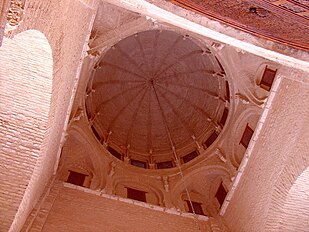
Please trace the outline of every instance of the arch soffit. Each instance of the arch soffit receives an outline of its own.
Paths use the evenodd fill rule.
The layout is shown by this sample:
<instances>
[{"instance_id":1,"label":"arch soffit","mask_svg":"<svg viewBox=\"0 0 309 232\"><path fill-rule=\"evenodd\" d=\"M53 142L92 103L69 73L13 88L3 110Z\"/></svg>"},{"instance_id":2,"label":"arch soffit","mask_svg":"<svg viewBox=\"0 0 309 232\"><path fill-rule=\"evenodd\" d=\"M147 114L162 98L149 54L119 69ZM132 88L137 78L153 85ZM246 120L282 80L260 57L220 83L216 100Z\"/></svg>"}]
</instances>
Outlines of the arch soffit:
<instances>
[{"instance_id":1,"label":"arch soffit","mask_svg":"<svg viewBox=\"0 0 309 232\"><path fill-rule=\"evenodd\" d=\"M100 157L96 154L100 154L99 153L97 150L96 146L91 146L95 143L92 141L90 141L90 140L84 131L79 127L75 125L72 125L68 131L69 134L73 136L76 140L86 145L90 152L88 153L91 161L94 168L95 173L99 176L103 175L103 167Z\"/></svg>"},{"instance_id":2,"label":"arch soffit","mask_svg":"<svg viewBox=\"0 0 309 232\"><path fill-rule=\"evenodd\" d=\"M52 46L47 37L44 33L38 30L33 29L29 29L18 33L14 35L13 39L9 39L10 44L15 44L16 48L20 49L27 53L27 57L19 56L23 59L27 59L27 64L30 64L29 59L36 64L45 64L42 66L36 65L36 71L35 69L36 76L40 78L35 80L38 84L35 85L38 87L32 86L28 88L36 88L33 94L37 96L37 93L42 94L40 97L42 100L42 104L44 104L44 107L40 107L40 120L44 119L45 128L47 128L50 123L52 116L52 105L54 78L53 79L54 66L54 62L52 50ZM48 149L49 137L52 132L52 130L44 129L44 135L43 140L41 144L39 160L45 158L46 150ZM42 163L37 161L36 169L42 169ZM19 54L22 51L18 50ZM27 90L31 93L32 91ZM29 107L27 106L27 107L29 111ZM44 108L45 110L41 109Z\"/></svg>"},{"instance_id":3,"label":"arch soffit","mask_svg":"<svg viewBox=\"0 0 309 232\"><path fill-rule=\"evenodd\" d=\"M290 230L307 231L309 223L308 222L309 215L308 212L308 204L309 206L308 197L308 192L309 186L308 188L309 174L309 165L297 178L289 190L283 205L282 208L279 224L280 228L279 227L278 231L292 231Z\"/></svg>"},{"instance_id":4,"label":"arch soffit","mask_svg":"<svg viewBox=\"0 0 309 232\"><path fill-rule=\"evenodd\" d=\"M192 183L195 181L195 177L199 175L208 176L206 175L216 174L219 176L226 176L230 177L231 174L229 172L224 166L218 165L212 165L210 166L205 166L197 168L193 171L185 175L183 179L178 180L178 182L177 182L172 190L173 195L176 196L180 196L181 193L185 190L183 184L183 182L188 183L191 181Z\"/></svg>"},{"instance_id":5,"label":"arch soffit","mask_svg":"<svg viewBox=\"0 0 309 232\"><path fill-rule=\"evenodd\" d=\"M17 211L14 222L11 227L12 230L17 230L20 225L19 221L24 220L24 216L32 210L31 205L40 195L44 187L43 183L47 182L55 161L56 156L47 156L48 152L50 140L50 135L54 132L48 128L51 117L51 100L54 94L52 90L53 86L53 73L54 65L51 46L46 36L40 31L31 29L16 33L13 39L4 38L6 42L0 49L0 53L4 52L7 56L5 61L9 63L12 62L12 68L16 65L15 80L21 84L28 78L24 95L38 102L29 104L26 107L29 113L37 112L31 116L32 118L33 127L35 126L39 128L38 134L42 134L43 138L38 140L39 151L32 150L32 156L36 156L38 159L28 180L24 194ZM11 56L15 53L18 53L18 56ZM37 135L32 135L33 140ZM12 109L16 112L17 108ZM43 175L44 170L47 174ZM14 101L18 101L16 98Z\"/></svg>"},{"instance_id":6,"label":"arch soffit","mask_svg":"<svg viewBox=\"0 0 309 232\"><path fill-rule=\"evenodd\" d=\"M240 114L237 118L235 122L233 122L233 125L230 132L233 136L233 139L228 140L228 147L232 148L231 152L231 156L229 156L232 162L236 164L237 162L236 163L235 153L236 147L241 139L242 134L244 129L246 125L246 123L250 122L250 119L255 119L255 121L257 117L257 126L260 116L257 110L256 111L256 107L249 107L251 108L247 108L242 112ZM251 128L254 130L255 130L256 126L255 128Z\"/></svg>"}]
</instances>

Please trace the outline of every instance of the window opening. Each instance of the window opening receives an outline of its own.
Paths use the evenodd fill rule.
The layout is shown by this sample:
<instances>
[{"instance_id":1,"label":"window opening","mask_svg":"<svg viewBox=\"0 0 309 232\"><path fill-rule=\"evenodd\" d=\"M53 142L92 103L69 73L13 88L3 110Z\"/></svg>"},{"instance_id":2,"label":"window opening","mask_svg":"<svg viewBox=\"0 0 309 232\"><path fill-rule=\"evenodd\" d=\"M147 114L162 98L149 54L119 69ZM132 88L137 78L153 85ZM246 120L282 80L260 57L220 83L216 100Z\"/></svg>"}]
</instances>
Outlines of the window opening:
<instances>
[{"instance_id":1,"label":"window opening","mask_svg":"<svg viewBox=\"0 0 309 232\"><path fill-rule=\"evenodd\" d=\"M241 141L240 139L240 144L241 144L246 148L248 147L249 143L254 132L253 129L250 128L248 124L247 124L242 136Z\"/></svg>"},{"instance_id":2,"label":"window opening","mask_svg":"<svg viewBox=\"0 0 309 232\"><path fill-rule=\"evenodd\" d=\"M142 191L127 187L127 198L143 202L146 202L146 192Z\"/></svg>"},{"instance_id":3,"label":"window opening","mask_svg":"<svg viewBox=\"0 0 309 232\"><path fill-rule=\"evenodd\" d=\"M92 124L91 128L95 136L98 140L99 141L101 141L101 138L99 134L96 129L95 129L93 125Z\"/></svg>"},{"instance_id":4,"label":"window opening","mask_svg":"<svg viewBox=\"0 0 309 232\"><path fill-rule=\"evenodd\" d=\"M192 201L192 204L189 203L191 202L186 200L187 205L190 213L193 213L193 210L194 209L195 214L201 215L205 215L202 208L202 203L200 203ZM191 208L193 207L193 209Z\"/></svg>"},{"instance_id":5,"label":"window opening","mask_svg":"<svg viewBox=\"0 0 309 232\"><path fill-rule=\"evenodd\" d=\"M83 186L85 179L87 175L73 171L69 170L70 173L68 178L67 181L69 183L80 186Z\"/></svg>"},{"instance_id":6,"label":"window opening","mask_svg":"<svg viewBox=\"0 0 309 232\"><path fill-rule=\"evenodd\" d=\"M220 121L220 125L224 126L226 122L228 114L228 109L226 108L225 107Z\"/></svg>"},{"instance_id":7,"label":"window opening","mask_svg":"<svg viewBox=\"0 0 309 232\"><path fill-rule=\"evenodd\" d=\"M173 162L171 161L166 161L164 162L158 162L157 165L157 169L161 169L172 168L173 166Z\"/></svg>"},{"instance_id":8,"label":"window opening","mask_svg":"<svg viewBox=\"0 0 309 232\"><path fill-rule=\"evenodd\" d=\"M229 103L230 101L230 94L229 85L228 81L225 81L225 85L226 89L225 98Z\"/></svg>"},{"instance_id":9,"label":"window opening","mask_svg":"<svg viewBox=\"0 0 309 232\"><path fill-rule=\"evenodd\" d=\"M224 187L222 182L221 182L219 187L217 191L215 196L217 199L220 205L220 209L223 204L227 194L227 192Z\"/></svg>"},{"instance_id":10,"label":"window opening","mask_svg":"<svg viewBox=\"0 0 309 232\"><path fill-rule=\"evenodd\" d=\"M109 145L107 149L114 157L115 157L120 160L122 159L122 155L117 151L111 147Z\"/></svg>"},{"instance_id":11,"label":"window opening","mask_svg":"<svg viewBox=\"0 0 309 232\"><path fill-rule=\"evenodd\" d=\"M198 156L198 154L196 150L194 151L192 151L192 152L188 154L183 157L182 158L183 162L186 163L192 160L196 157Z\"/></svg>"},{"instance_id":12,"label":"window opening","mask_svg":"<svg viewBox=\"0 0 309 232\"><path fill-rule=\"evenodd\" d=\"M142 161L131 159L131 165L142 168L147 168L147 163Z\"/></svg>"},{"instance_id":13,"label":"window opening","mask_svg":"<svg viewBox=\"0 0 309 232\"><path fill-rule=\"evenodd\" d=\"M215 131L210 135L210 137L205 141L204 145L207 147L211 147L209 146L217 139L218 135Z\"/></svg>"},{"instance_id":14,"label":"window opening","mask_svg":"<svg viewBox=\"0 0 309 232\"><path fill-rule=\"evenodd\" d=\"M269 69L266 65L266 67L263 74L260 84L261 88L266 89L264 90L270 91L271 88L277 72L277 70L275 70Z\"/></svg>"},{"instance_id":15,"label":"window opening","mask_svg":"<svg viewBox=\"0 0 309 232\"><path fill-rule=\"evenodd\" d=\"M221 70L221 73L224 74L225 74L225 72L222 65L219 61L217 57L215 57L216 60Z\"/></svg>"}]
</instances>

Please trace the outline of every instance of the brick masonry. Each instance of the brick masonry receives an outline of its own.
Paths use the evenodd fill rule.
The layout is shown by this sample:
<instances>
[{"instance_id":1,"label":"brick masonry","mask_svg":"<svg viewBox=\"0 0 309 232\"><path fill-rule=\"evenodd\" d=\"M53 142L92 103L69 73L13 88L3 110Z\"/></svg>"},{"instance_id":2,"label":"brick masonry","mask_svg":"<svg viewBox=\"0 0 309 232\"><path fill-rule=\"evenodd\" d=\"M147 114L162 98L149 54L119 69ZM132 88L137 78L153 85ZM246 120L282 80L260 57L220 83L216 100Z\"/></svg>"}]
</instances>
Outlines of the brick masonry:
<instances>
[{"instance_id":1,"label":"brick masonry","mask_svg":"<svg viewBox=\"0 0 309 232\"><path fill-rule=\"evenodd\" d=\"M291 205L291 202L285 202L289 192L297 178L305 169L309 165L308 152L308 123L309 107L308 103L309 93L309 88L308 83L300 81L296 81L296 79L302 79L306 74L291 72L291 79L283 78L278 91L274 98L260 135L253 150L242 178L231 200L224 217L231 231L289 231L283 228L283 230L277 230L280 226L280 218L284 217L287 221L293 219L285 217L283 205L287 204ZM299 200L292 203L296 209L299 202L304 205L304 201ZM296 231L305 231L309 228L301 227ZM301 220L294 218L294 223L302 223ZM298 193L300 197L302 193Z\"/></svg>"},{"instance_id":2,"label":"brick masonry","mask_svg":"<svg viewBox=\"0 0 309 232\"><path fill-rule=\"evenodd\" d=\"M14 40L5 39L3 45L0 50L0 77L1 81L0 88L0 148L1 146L0 167L0 222L0 230L4 231L8 229L14 217L28 185L38 158L42 155L41 151L44 138L48 125L48 117L52 92L52 53L48 42L43 34L37 31L26 31L16 36ZM37 44L40 46L32 46L32 44Z\"/></svg>"},{"instance_id":3,"label":"brick masonry","mask_svg":"<svg viewBox=\"0 0 309 232\"><path fill-rule=\"evenodd\" d=\"M48 46L51 46L52 54L51 60L52 66L49 70L50 80L48 89L39 78L43 78L42 71L46 69L41 67L40 60L42 56L39 51L44 50L36 40L22 40L16 49L5 49L5 44L1 49L1 99L0 104L1 118L1 160L1 183L6 186L0 188L1 192L0 197L1 210L0 219L0 231L19 231L31 210L36 203L53 172L56 161L60 143L64 130L70 102L74 97L73 92L78 80L79 67L82 61L84 44L89 37L92 20L96 11L79 1L64 1L52 0L48 1L28 0L25 6L25 16L20 26L12 34L18 40L18 33L31 29L35 29L43 33ZM33 58L37 62L30 66ZM24 55L19 51L24 49ZM32 83L26 83L31 79ZM18 79L15 74L19 73ZM49 99L45 98L48 93Z\"/></svg>"},{"instance_id":4,"label":"brick masonry","mask_svg":"<svg viewBox=\"0 0 309 232\"><path fill-rule=\"evenodd\" d=\"M217 227L209 222L195 219L161 211L151 209L131 203L130 200L126 202L115 199L109 199L105 196L99 196L100 192L90 191L84 192L82 188L73 189L71 186L65 187L58 182L51 190L51 196L55 191L52 189L58 189L57 195L45 221L42 230L35 230L42 221L35 221L30 231L48 231L46 232L61 231L109 231L113 232L120 231L155 231L177 231L181 232L190 231L211 231L211 227ZM45 199L50 199L54 197L50 196Z\"/></svg>"}]
</instances>

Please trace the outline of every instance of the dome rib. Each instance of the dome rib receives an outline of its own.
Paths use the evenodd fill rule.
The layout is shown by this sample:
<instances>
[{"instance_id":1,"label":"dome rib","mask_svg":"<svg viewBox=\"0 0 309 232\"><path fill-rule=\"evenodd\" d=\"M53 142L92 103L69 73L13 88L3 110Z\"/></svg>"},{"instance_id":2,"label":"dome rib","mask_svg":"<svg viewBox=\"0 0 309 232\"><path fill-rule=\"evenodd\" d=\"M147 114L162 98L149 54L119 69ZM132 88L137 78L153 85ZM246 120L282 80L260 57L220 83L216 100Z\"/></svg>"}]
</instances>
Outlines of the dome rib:
<instances>
[{"instance_id":1,"label":"dome rib","mask_svg":"<svg viewBox=\"0 0 309 232\"><path fill-rule=\"evenodd\" d=\"M193 137L191 136L195 136L193 131L191 127L188 124L182 117L180 113L177 112L177 111L171 102L166 98L164 93L161 94L162 97L167 103L171 108L176 117L181 124L182 126L188 134L191 139Z\"/></svg>"},{"instance_id":2,"label":"dome rib","mask_svg":"<svg viewBox=\"0 0 309 232\"><path fill-rule=\"evenodd\" d=\"M165 127L166 133L169 140L170 146L171 144L171 148L174 154L175 150L175 145L172 139L172 138L165 115L163 109L159 100L158 95L156 91L154 84L152 87L153 87L154 93L156 97L158 105L159 105L161 115L162 115L164 127Z\"/></svg>"},{"instance_id":3,"label":"dome rib","mask_svg":"<svg viewBox=\"0 0 309 232\"><path fill-rule=\"evenodd\" d=\"M141 103L142 103L145 97L147 92L149 92L146 90L150 88L148 87L146 88L138 104L137 105L137 106L134 111L132 120L128 131L126 141L126 145L130 145L131 144L132 134L133 129L136 122L137 113L138 113L141 107Z\"/></svg>"},{"instance_id":4,"label":"dome rib","mask_svg":"<svg viewBox=\"0 0 309 232\"><path fill-rule=\"evenodd\" d=\"M164 89L168 92L175 96L176 97L183 100L185 102L190 106L201 113L206 117L210 119L211 119L210 115L205 111L201 108L192 102L182 96L171 91L163 86L159 84L156 85Z\"/></svg>"},{"instance_id":5,"label":"dome rib","mask_svg":"<svg viewBox=\"0 0 309 232\"><path fill-rule=\"evenodd\" d=\"M151 61L152 64L149 70L152 70L152 73L150 74L154 75L154 70L151 68L155 67L156 55L158 43L159 38L161 33L160 31L156 31L155 33L153 51L154 51L153 54Z\"/></svg>"},{"instance_id":6,"label":"dome rib","mask_svg":"<svg viewBox=\"0 0 309 232\"><path fill-rule=\"evenodd\" d=\"M151 99L152 91L149 91L149 98L148 107L147 122L148 120L147 126L148 124L147 129L147 149L149 152L153 150L152 143L152 132L151 134L152 128L152 120L151 107L152 103L151 105Z\"/></svg>"},{"instance_id":7,"label":"dome rib","mask_svg":"<svg viewBox=\"0 0 309 232\"><path fill-rule=\"evenodd\" d=\"M183 41L183 36L179 36L169 48L166 53L166 54L159 63L158 67L156 69L155 65L153 69L155 70L154 75L156 75L164 65L165 62L167 58L176 47L179 43L179 42Z\"/></svg>"},{"instance_id":8,"label":"dome rib","mask_svg":"<svg viewBox=\"0 0 309 232\"><path fill-rule=\"evenodd\" d=\"M108 130L106 131L111 131L111 127L112 128L114 124L122 113L123 113L123 111L129 107L133 101L135 101L140 94L143 93L143 91L139 91L138 94L135 95L127 101L127 104L122 107L118 112L111 122L110 123L108 127ZM145 88L144 91L145 92L147 92L147 88ZM143 90L142 88L141 90Z\"/></svg>"},{"instance_id":9,"label":"dome rib","mask_svg":"<svg viewBox=\"0 0 309 232\"><path fill-rule=\"evenodd\" d=\"M197 87L196 86L188 85L181 84L168 81L164 81L164 83L166 83L170 85L180 86L181 87L186 88L190 89L189 88L200 91L205 92L208 96L216 98L217 96L218 98L218 94L216 93L214 93L206 89Z\"/></svg>"},{"instance_id":10,"label":"dome rib","mask_svg":"<svg viewBox=\"0 0 309 232\"><path fill-rule=\"evenodd\" d=\"M99 104L95 111L97 113L101 111L103 106L107 103L113 100L114 100L119 97L130 92L130 91L138 88L143 85L146 85L143 83L137 86L134 86L130 88L129 88L124 91L118 93L112 97L104 101Z\"/></svg>"},{"instance_id":11,"label":"dome rib","mask_svg":"<svg viewBox=\"0 0 309 232\"><path fill-rule=\"evenodd\" d=\"M115 45L115 49L117 49L129 62L135 66L137 70L142 71L144 76L148 76L147 75L134 60L133 58L132 60L132 57L122 50L120 46L119 45ZM147 78L143 78L144 80ZM140 76L142 76L141 74Z\"/></svg>"},{"instance_id":12,"label":"dome rib","mask_svg":"<svg viewBox=\"0 0 309 232\"><path fill-rule=\"evenodd\" d=\"M97 91L101 88L106 86L104 85L111 84L119 84L134 83L144 83L144 81L132 80L111 80L109 81L105 81L96 83L93 87L93 90Z\"/></svg>"},{"instance_id":13,"label":"dome rib","mask_svg":"<svg viewBox=\"0 0 309 232\"><path fill-rule=\"evenodd\" d=\"M140 40L140 38L137 34L137 36L134 36L135 40L137 43L139 50L141 54L141 57L144 59L142 60L146 60L146 58L144 50ZM148 62L146 62L147 70L151 70L151 68ZM145 71L142 72L146 73Z\"/></svg>"},{"instance_id":14,"label":"dome rib","mask_svg":"<svg viewBox=\"0 0 309 232\"><path fill-rule=\"evenodd\" d=\"M117 69L123 72L131 74L140 78L144 80L146 80L146 78L141 75L136 73L124 68L114 64L109 63L104 61L105 62L101 62L100 65L101 66L109 66L113 68Z\"/></svg>"},{"instance_id":15,"label":"dome rib","mask_svg":"<svg viewBox=\"0 0 309 232\"><path fill-rule=\"evenodd\" d=\"M182 59L186 59L197 54L202 54L200 53L204 51L200 49L198 50L194 50L190 52L183 55L177 59L174 63L170 64L169 63L165 69L164 69L159 73L155 73L154 75L155 77L160 76L161 76L161 74L165 72L174 66L180 62L178 61L184 60Z\"/></svg>"},{"instance_id":16,"label":"dome rib","mask_svg":"<svg viewBox=\"0 0 309 232\"><path fill-rule=\"evenodd\" d=\"M163 75L159 78L156 78L157 81L167 79L170 77L176 77L176 78L180 77L184 75L192 74L202 72L204 72L205 75L213 77L215 73L213 70L210 70L202 69L200 70L187 71L185 72L175 73L171 75Z\"/></svg>"}]
</instances>

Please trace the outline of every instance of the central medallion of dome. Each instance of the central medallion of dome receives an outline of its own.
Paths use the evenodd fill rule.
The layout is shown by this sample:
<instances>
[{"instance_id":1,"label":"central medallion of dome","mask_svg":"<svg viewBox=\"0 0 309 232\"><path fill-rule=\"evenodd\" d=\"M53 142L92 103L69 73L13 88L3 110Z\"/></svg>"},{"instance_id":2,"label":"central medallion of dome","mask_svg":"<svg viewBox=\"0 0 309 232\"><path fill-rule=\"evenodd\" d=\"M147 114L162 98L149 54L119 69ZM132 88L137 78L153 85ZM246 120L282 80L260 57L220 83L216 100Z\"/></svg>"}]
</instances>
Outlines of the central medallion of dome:
<instances>
[{"instance_id":1,"label":"central medallion of dome","mask_svg":"<svg viewBox=\"0 0 309 232\"><path fill-rule=\"evenodd\" d=\"M218 125L220 109L224 108L224 81L222 67L208 49L200 47L190 38L171 31L152 30L139 33L123 39L107 51L98 63L92 80L88 87L92 89L91 93L86 100L88 116L93 123L93 128L98 136L117 152L131 158L150 162L172 160L175 152L181 155L193 151L199 144L203 144L208 137Z\"/></svg>"}]
</instances>

